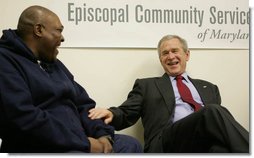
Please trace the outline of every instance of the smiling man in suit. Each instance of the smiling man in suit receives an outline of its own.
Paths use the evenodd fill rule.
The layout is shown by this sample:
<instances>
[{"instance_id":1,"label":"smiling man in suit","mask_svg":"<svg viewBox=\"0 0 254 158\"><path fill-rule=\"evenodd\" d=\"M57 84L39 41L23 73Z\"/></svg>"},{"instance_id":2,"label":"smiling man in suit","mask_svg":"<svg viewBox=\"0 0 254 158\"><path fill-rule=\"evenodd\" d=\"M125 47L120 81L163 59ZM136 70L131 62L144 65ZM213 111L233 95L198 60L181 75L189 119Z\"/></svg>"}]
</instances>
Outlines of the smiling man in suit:
<instances>
[{"instance_id":1,"label":"smiling man in suit","mask_svg":"<svg viewBox=\"0 0 254 158\"><path fill-rule=\"evenodd\" d=\"M233 153L249 153L249 133L237 122L226 108L221 105L221 99L218 87L211 83L203 80L190 78L186 71L187 62L190 58L190 52L186 41L182 38L176 35L166 35L159 41L158 46L159 59L166 73L161 77L137 79L132 90L129 94L127 100L118 107L112 107L108 109L98 108L90 110L89 117L93 119L103 118L105 122L113 126L118 130L133 126L141 116L144 129L145 148L145 152L155 153L160 152L170 152L175 153L179 152L186 153L207 153L211 152L218 153L222 152Z\"/></svg>"}]
</instances>

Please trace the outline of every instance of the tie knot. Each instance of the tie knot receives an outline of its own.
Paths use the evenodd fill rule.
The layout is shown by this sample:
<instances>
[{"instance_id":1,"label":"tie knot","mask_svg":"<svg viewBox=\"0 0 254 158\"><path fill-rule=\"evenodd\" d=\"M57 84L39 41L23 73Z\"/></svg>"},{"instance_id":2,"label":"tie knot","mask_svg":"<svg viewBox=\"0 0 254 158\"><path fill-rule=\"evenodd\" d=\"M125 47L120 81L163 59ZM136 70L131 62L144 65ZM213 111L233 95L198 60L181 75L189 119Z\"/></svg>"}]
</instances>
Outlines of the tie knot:
<instances>
[{"instance_id":1,"label":"tie knot","mask_svg":"<svg viewBox=\"0 0 254 158\"><path fill-rule=\"evenodd\" d=\"M182 80L183 78L183 76L179 75L177 77L176 75L176 80Z\"/></svg>"}]
</instances>

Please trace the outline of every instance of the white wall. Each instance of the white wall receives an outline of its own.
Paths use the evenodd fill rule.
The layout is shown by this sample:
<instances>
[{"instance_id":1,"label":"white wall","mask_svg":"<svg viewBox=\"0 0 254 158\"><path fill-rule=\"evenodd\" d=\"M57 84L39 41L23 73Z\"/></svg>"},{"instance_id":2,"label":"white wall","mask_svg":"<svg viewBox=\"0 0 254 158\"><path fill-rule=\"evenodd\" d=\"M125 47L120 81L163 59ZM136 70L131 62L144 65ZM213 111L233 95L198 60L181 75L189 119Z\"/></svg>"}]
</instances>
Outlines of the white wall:
<instances>
[{"instance_id":1,"label":"white wall","mask_svg":"<svg viewBox=\"0 0 254 158\"><path fill-rule=\"evenodd\" d=\"M119 106L126 98L128 93L131 89L136 78L160 76L164 73L159 61L156 49L85 49L73 49L61 48L58 56L66 65L74 75L77 82L79 82L86 89L92 99L93 98L97 103L98 108L99 107ZM200 50L196 49L191 51L191 58L188 64L187 70L190 76L194 78L201 78L212 82L218 86L220 90L222 99L222 104L228 108L239 123L249 131L249 84L249 50ZM143 131L140 121L134 126L116 133L122 133L134 136L143 142Z\"/></svg>"}]
</instances>

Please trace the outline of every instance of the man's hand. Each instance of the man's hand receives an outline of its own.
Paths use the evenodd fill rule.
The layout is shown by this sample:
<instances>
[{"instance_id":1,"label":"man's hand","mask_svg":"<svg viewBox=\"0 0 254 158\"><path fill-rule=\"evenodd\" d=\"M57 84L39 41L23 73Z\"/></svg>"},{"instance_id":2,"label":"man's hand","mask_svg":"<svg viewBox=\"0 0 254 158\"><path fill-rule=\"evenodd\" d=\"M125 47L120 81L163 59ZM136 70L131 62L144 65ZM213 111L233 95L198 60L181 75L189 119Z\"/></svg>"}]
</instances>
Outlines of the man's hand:
<instances>
[{"instance_id":1,"label":"man's hand","mask_svg":"<svg viewBox=\"0 0 254 158\"><path fill-rule=\"evenodd\" d=\"M91 137L88 137L88 139L90 142L90 152L93 153L102 153L103 151L103 144L99 142L100 141L96 139Z\"/></svg>"},{"instance_id":2,"label":"man's hand","mask_svg":"<svg viewBox=\"0 0 254 158\"><path fill-rule=\"evenodd\" d=\"M97 139L99 140L98 141L102 143L104 148L103 149L104 151L102 152L107 153L112 153L113 152L113 148L111 144L111 143L107 137L101 137Z\"/></svg>"},{"instance_id":3,"label":"man's hand","mask_svg":"<svg viewBox=\"0 0 254 158\"><path fill-rule=\"evenodd\" d=\"M88 139L90 142L90 152L93 153L112 153L113 149L111 144L107 137L101 137L97 139L90 137L88 137Z\"/></svg>"},{"instance_id":4,"label":"man's hand","mask_svg":"<svg viewBox=\"0 0 254 158\"><path fill-rule=\"evenodd\" d=\"M104 122L107 124L111 122L112 122L113 118L113 113L110 111L106 109L102 108L94 108L90 110L89 109L89 113L88 117L90 117L92 119L104 119Z\"/></svg>"}]
</instances>

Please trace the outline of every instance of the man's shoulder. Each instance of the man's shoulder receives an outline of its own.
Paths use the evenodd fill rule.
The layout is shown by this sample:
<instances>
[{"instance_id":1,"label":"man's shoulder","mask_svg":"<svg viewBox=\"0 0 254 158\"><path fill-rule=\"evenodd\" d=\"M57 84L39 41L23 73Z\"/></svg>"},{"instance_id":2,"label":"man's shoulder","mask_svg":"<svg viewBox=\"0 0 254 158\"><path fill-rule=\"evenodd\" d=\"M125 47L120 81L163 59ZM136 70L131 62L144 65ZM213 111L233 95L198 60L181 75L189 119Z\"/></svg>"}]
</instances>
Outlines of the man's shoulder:
<instances>
[{"instance_id":1,"label":"man's shoulder","mask_svg":"<svg viewBox=\"0 0 254 158\"><path fill-rule=\"evenodd\" d=\"M145 78L140 78L136 79L137 81L144 82L148 82L161 79L163 77L149 77Z\"/></svg>"},{"instance_id":2,"label":"man's shoulder","mask_svg":"<svg viewBox=\"0 0 254 158\"><path fill-rule=\"evenodd\" d=\"M165 79L164 78L163 76L159 77L151 77L143 78L139 78L135 80L135 84L144 85L144 86L149 85L150 85L150 86L155 84Z\"/></svg>"},{"instance_id":3,"label":"man's shoulder","mask_svg":"<svg viewBox=\"0 0 254 158\"><path fill-rule=\"evenodd\" d=\"M195 83L203 84L207 84L206 85L208 84L211 85L215 85L211 82L203 79L198 79L190 78L191 81Z\"/></svg>"}]
</instances>

